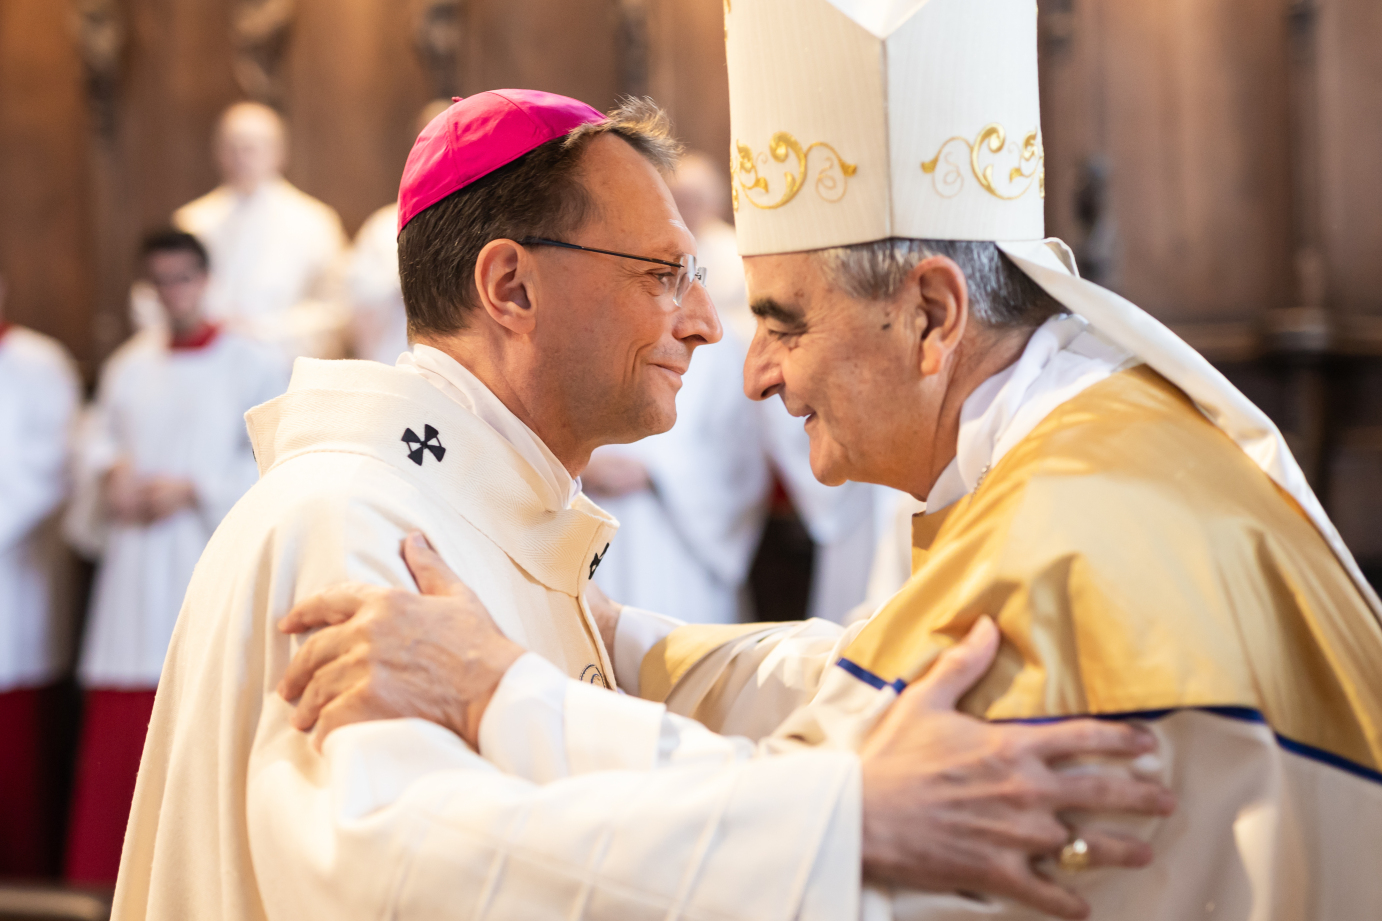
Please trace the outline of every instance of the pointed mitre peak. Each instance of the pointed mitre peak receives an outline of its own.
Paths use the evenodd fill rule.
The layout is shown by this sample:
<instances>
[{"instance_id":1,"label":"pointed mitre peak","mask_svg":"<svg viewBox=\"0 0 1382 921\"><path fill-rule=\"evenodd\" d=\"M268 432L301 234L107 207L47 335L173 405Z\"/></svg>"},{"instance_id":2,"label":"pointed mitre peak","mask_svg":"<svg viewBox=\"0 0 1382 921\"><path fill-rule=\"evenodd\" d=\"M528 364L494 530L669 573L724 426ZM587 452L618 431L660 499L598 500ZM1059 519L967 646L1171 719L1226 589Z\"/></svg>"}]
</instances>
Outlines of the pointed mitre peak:
<instances>
[{"instance_id":1,"label":"pointed mitre peak","mask_svg":"<svg viewBox=\"0 0 1382 921\"><path fill-rule=\"evenodd\" d=\"M878 38L886 38L931 0L828 0L829 3L854 22Z\"/></svg>"},{"instance_id":2,"label":"pointed mitre peak","mask_svg":"<svg viewBox=\"0 0 1382 921\"><path fill-rule=\"evenodd\" d=\"M962 240L1032 240L1044 237L1044 162L1038 94L1036 0L726 0L726 38L730 88L732 190L741 255L810 250L896 237Z\"/></svg>"}]
</instances>

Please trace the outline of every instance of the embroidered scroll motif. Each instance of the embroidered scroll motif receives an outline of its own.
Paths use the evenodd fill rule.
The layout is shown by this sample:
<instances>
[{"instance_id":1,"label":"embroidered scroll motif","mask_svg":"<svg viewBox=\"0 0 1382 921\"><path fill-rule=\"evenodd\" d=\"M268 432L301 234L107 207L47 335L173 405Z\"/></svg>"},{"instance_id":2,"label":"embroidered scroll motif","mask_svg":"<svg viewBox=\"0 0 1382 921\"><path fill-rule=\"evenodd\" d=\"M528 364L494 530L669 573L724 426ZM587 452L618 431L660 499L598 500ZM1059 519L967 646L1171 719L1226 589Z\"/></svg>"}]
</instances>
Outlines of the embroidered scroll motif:
<instances>
[{"instance_id":1,"label":"embroidered scroll motif","mask_svg":"<svg viewBox=\"0 0 1382 921\"><path fill-rule=\"evenodd\" d=\"M411 428L406 428L401 440L408 446L408 458L419 466L423 465L426 452L430 452L439 463L443 460L446 450L440 443L438 430L430 425L425 425L423 437L419 437Z\"/></svg>"},{"instance_id":2,"label":"embroidered scroll motif","mask_svg":"<svg viewBox=\"0 0 1382 921\"><path fill-rule=\"evenodd\" d=\"M1024 137L1020 147L1008 143L1006 130L998 123L987 125L972 142L962 137L953 137L944 143L934 158L921 164L922 172L932 176L935 189L942 197L953 198L962 191L966 181L964 168L966 165L982 189L1000 199L1008 201L1019 199L1035 185L1041 197L1045 197L1044 149L1039 129L1034 129ZM1015 164L1008 170L1005 182L994 179L998 157L1005 154L1014 159ZM967 163L957 159L961 145L967 150ZM986 153L991 155L989 163L982 163Z\"/></svg>"},{"instance_id":3,"label":"embroidered scroll motif","mask_svg":"<svg viewBox=\"0 0 1382 921\"><path fill-rule=\"evenodd\" d=\"M780 208L792 200L808 182L808 162L813 152L820 151L816 159L819 165L813 183L816 194L825 201L833 203L841 200L847 191L848 179L857 173L857 165L846 162L832 145L817 141L805 147L790 133L778 132L772 136L767 151L755 154L749 146L736 141L736 149L731 158L732 202L734 210L738 210L741 197L755 207L766 210ZM770 181L763 173L770 172L769 155L776 163L789 165L784 171L781 190L774 196Z\"/></svg>"}]
</instances>

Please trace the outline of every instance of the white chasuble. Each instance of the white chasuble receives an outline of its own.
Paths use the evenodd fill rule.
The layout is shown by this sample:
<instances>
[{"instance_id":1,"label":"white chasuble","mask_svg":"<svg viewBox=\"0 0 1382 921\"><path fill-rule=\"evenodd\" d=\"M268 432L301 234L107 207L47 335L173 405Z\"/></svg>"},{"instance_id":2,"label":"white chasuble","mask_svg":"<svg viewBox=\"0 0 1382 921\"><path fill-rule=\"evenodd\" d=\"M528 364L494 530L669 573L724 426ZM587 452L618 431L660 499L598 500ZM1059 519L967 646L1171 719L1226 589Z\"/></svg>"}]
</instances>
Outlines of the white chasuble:
<instances>
[{"instance_id":1,"label":"white chasuble","mask_svg":"<svg viewBox=\"0 0 1382 921\"><path fill-rule=\"evenodd\" d=\"M576 918L833 918L853 912L858 898L859 818L858 759L848 752L752 759L741 745L707 745L707 754L660 765L657 731L622 740L616 724L654 725L663 708L612 692L613 670L582 596L617 527L613 519L580 495L554 497L550 482L504 436L441 386L452 379L424 354L406 366L300 360L288 394L248 414L262 479L227 517L202 558L182 610L159 688L124 849L114 911L116 919ZM342 580L414 587L399 552L402 539L419 528L486 606L502 630L534 653L520 659L500 689L521 698L524 673L553 671L606 733L568 768L585 772L546 783L502 772L449 731L419 719L393 720L346 727L330 735L321 754L288 722L293 708L274 691L297 645L273 627L295 602ZM527 716L521 704L497 734L511 744L568 728ZM632 760L642 771L600 770ZM578 722L574 729L588 738L595 726ZM490 720L481 740L497 736Z\"/></svg>"},{"instance_id":2,"label":"white chasuble","mask_svg":"<svg viewBox=\"0 0 1382 921\"><path fill-rule=\"evenodd\" d=\"M80 399L80 383L70 356L56 340L24 328L0 326L0 691L42 685L56 678L66 665L70 645L56 581L63 552L54 516L67 493L69 449L73 425Z\"/></svg>"},{"instance_id":3,"label":"white chasuble","mask_svg":"<svg viewBox=\"0 0 1382 921\"><path fill-rule=\"evenodd\" d=\"M194 348L171 348L157 330L135 336L112 355L103 369L95 403L87 413L78 438L75 491L64 524L70 542L98 563L78 671L82 684L88 688L147 689L157 686L169 640L197 561L223 517L257 479L258 473L243 419L249 409L284 392L288 377L286 364L270 348L228 332L219 333L208 344ZM141 476L163 475L193 482L196 504L148 525L113 521L102 497L103 480L116 464L124 462Z\"/></svg>"},{"instance_id":4,"label":"white chasuble","mask_svg":"<svg viewBox=\"0 0 1382 921\"><path fill-rule=\"evenodd\" d=\"M207 292L207 315L228 325L232 329L277 346L290 358L303 354L324 357L340 356L348 317L341 300L339 276L347 242L338 214L328 206L280 178L266 183L248 196L223 186L175 211L173 224L199 238L210 254L211 282Z\"/></svg>"}]
</instances>

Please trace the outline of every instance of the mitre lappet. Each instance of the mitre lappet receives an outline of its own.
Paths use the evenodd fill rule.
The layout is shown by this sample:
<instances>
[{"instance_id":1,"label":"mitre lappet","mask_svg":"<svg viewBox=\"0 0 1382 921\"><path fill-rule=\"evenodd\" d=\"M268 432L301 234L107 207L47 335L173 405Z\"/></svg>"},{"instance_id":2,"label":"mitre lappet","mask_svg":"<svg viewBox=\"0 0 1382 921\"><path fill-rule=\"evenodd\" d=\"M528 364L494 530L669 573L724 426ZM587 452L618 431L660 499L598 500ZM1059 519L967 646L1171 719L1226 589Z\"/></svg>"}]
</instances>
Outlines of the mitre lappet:
<instances>
[{"instance_id":1,"label":"mitre lappet","mask_svg":"<svg viewBox=\"0 0 1382 921\"><path fill-rule=\"evenodd\" d=\"M741 256L813 250L896 238L994 242L1021 269L1106 341L1131 353L1182 391L1306 512L1378 617L1382 606L1313 492L1277 427L1202 356L1146 312L1117 294L1080 278L1071 249L1058 239L1044 237L1045 157L1041 129L1037 61L1036 0L726 0L726 41L730 84L732 197Z\"/></svg>"}]
</instances>

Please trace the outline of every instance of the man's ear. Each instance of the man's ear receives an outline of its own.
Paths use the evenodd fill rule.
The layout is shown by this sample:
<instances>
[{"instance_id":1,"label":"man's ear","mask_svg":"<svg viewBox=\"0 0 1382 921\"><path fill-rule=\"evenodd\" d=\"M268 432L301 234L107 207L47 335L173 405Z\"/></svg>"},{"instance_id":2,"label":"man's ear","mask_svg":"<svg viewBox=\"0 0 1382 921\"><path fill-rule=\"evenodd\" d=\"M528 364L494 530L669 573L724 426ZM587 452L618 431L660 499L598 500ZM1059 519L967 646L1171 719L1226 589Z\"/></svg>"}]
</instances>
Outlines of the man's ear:
<instances>
[{"instance_id":1,"label":"man's ear","mask_svg":"<svg viewBox=\"0 0 1382 921\"><path fill-rule=\"evenodd\" d=\"M536 324L536 313L530 296L531 274L534 266L529 252L513 240L498 239L484 245L477 258L474 277L481 307L492 320L514 333L527 334L532 332Z\"/></svg>"},{"instance_id":2,"label":"man's ear","mask_svg":"<svg viewBox=\"0 0 1382 921\"><path fill-rule=\"evenodd\" d=\"M958 349L967 327L968 313L968 291L965 276L956 263L943 255L922 260L909 274L906 290L913 293L916 300L914 309L919 313L917 325L921 328L920 369L923 377L939 373Z\"/></svg>"}]
</instances>

